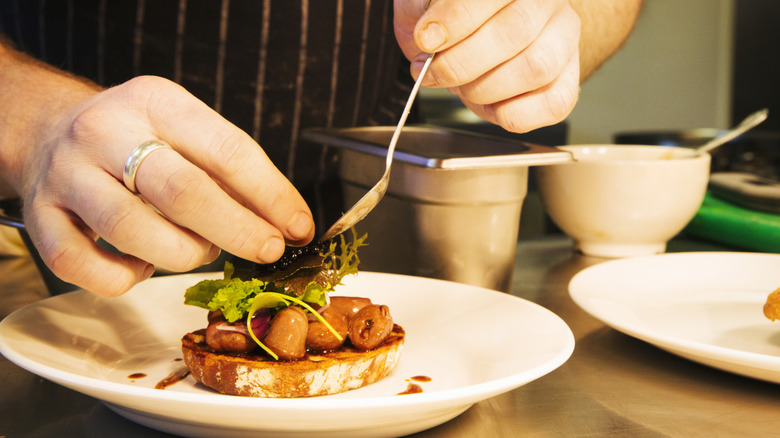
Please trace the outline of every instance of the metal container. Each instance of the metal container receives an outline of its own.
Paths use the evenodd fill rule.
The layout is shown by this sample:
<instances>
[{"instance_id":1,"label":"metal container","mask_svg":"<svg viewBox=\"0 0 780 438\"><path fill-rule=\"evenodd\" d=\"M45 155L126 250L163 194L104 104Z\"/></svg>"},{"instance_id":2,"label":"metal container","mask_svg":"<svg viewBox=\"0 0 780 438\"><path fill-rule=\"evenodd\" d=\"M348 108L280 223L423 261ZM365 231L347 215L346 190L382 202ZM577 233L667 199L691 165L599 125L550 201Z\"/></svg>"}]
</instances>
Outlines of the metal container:
<instances>
[{"instance_id":1,"label":"metal container","mask_svg":"<svg viewBox=\"0 0 780 438\"><path fill-rule=\"evenodd\" d=\"M356 227L359 233L368 232L368 246L360 249L361 269L445 279L505 291L511 288L515 254L522 204L527 192L528 166L553 164L571 161L571 154L554 148L436 127L407 126L399 137L387 194L375 209ZM376 183L384 171L387 149L394 127L365 127L359 128L306 130L302 135L308 140L340 148L339 172L344 189L345 211Z\"/></svg>"}]
</instances>

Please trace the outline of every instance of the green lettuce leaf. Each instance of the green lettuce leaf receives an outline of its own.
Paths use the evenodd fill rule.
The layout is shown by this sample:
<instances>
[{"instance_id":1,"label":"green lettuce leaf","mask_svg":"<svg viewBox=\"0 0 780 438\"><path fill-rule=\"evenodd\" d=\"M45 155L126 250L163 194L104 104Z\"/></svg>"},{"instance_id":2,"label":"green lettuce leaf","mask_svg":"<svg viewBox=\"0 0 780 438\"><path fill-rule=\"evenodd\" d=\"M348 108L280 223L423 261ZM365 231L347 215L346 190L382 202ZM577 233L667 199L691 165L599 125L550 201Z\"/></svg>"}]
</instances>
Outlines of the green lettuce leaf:
<instances>
[{"instance_id":1,"label":"green lettuce leaf","mask_svg":"<svg viewBox=\"0 0 780 438\"><path fill-rule=\"evenodd\" d=\"M265 291L269 284L255 279L245 281L238 279L231 279L228 283L219 289L212 299L208 306L210 311L221 310L225 318L230 322L234 322L242 318L251 306L256 295Z\"/></svg>"},{"instance_id":2,"label":"green lettuce leaf","mask_svg":"<svg viewBox=\"0 0 780 438\"><path fill-rule=\"evenodd\" d=\"M184 303L187 305L193 305L209 310L211 301L221 288L225 287L232 279L234 272L234 266L230 263L226 261L224 269L223 279L219 280L203 280L185 290L185 298Z\"/></svg>"},{"instance_id":3,"label":"green lettuce leaf","mask_svg":"<svg viewBox=\"0 0 780 438\"><path fill-rule=\"evenodd\" d=\"M205 309L209 309L209 304L220 288L224 287L228 281L226 280L203 280L188 288L185 293L184 304L201 307Z\"/></svg>"},{"instance_id":4,"label":"green lettuce leaf","mask_svg":"<svg viewBox=\"0 0 780 438\"><path fill-rule=\"evenodd\" d=\"M300 297L301 300L309 304L320 306L324 306L328 302L327 295L325 288L321 285L317 283L309 283L304 292Z\"/></svg>"},{"instance_id":5,"label":"green lettuce leaf","mask_svg":"<svg viewBox=\"0 0 780 438\"><path fill-rule=\"evenodd\" d=\"M238 278L232 278L234 270L233 265L228 262L225 266L224 278L219 280L203 280L186 290L184 303L204 308L210 311L220 310L229 322L234 322L244 317L247 311L251 307L256 296L261 293L268 291L275 292L280 292L284 289L278 287L271 283L256 279L242 280Z\"/></svg>"},{"instance_id":6,"label":"green lettuce leaf","mask_svg":"<svg viewBox=\"0 0 780 438\"><path fill-rule=\"evenodd\" d=\"M357 253L358 248L366 245L367 233L359 238L355 229L351 227L352 238L351 242L346 239L343 234L339 235L339 241L333 240L331 241L329 250L325 255L323 266L324 266L323 273L327 274L327 278L329 285L328 290L332 290L336 286L340 284L342 279L348 275L357 274L358 272L359 259Z\"/></svg>"}]
</instances>

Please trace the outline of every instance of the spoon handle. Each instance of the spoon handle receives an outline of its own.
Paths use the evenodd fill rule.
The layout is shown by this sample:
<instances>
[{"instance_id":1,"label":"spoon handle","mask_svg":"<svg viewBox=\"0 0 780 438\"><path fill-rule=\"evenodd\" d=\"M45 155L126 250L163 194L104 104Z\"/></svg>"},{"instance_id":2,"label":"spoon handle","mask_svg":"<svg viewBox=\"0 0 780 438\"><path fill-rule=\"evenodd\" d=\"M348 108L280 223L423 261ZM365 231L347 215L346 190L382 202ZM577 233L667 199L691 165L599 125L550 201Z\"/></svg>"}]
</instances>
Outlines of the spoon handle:
<instances>
[{"instance_id":1,"label":"spoon handle","mask_svg":"<svg viewBox=\"0 0 780 438\"><path fill-rule=\"evenodd\" d=\"M388 147L385 170L379 181L328 229L319 241L322 242L338 235L350 228L365 218L368 214L376 206L386 193L388 187L390 176L391 166L393 159L395 147L401 132L404 126L412 105L434 56L432 52L428 57L416 80L399 121L394 131Z\"/></svg>"},{"instance_id":2,"label":"spoon handle","mask_svg":"<svg viewBox=\"0 0 780 438\"><path fill-rule=\"evenodd\" d=\"M768 109L765 108L750 115L746 118L737 126L724 134L713 139L698 148L694 149L693 157L698 156L715 148L735 138L764 121L768 115Z\"/></svg>"},{"instance_id":3,"label":"spoon handle","mask_svg":"<svg viewBox=\"0 0 780 438\"><path fill-rule=\"evenodd\" d=\"M418 93L422 80L426 74L434 57L434 53L430 53L427 58L414 84L411 92L399 121L394 131L388 147L388 152L386 158L386 172L389 173L396 145L399 137L409 115L416 96Z\"/></svg>"}]
</instances>

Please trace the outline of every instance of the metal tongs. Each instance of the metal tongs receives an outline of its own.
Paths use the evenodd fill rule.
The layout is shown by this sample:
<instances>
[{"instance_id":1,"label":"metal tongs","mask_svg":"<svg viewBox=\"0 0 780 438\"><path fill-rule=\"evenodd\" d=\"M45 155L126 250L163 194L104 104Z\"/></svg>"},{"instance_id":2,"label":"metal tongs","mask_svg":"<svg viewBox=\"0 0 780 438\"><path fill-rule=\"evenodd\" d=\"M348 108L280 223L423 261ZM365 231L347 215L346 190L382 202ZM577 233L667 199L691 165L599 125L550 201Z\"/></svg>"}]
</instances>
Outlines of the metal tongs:
<instances>
[{"instance_id":1,"label":"metal tongs","mask_svg":"<svg viewBox=\"0 0 780 438\"><path fill-rule=\"evenodd\" d=\"M383 197L387 190L395 147L403 127L410 112L411 107L420 87L421 82L426 74L434 55L432 52L428 56L413 87L401 117L395 129L388 148L385 171L379 181L340 218L329 228L319 240L321 242L336 236L349 229L362 220L372 211Z\"/></svg>"}]
</instances>

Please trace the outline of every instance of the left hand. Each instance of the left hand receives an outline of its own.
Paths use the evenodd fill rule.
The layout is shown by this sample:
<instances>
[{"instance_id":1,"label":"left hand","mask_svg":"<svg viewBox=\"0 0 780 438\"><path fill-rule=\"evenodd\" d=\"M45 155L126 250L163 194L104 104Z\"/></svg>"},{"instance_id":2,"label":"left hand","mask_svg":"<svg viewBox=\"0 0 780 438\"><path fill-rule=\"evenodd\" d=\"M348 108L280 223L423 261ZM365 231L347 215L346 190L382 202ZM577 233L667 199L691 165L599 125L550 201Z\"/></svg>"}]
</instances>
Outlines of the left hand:
<instances>
[{"instance_id":1,"label":"left hand","mask_svg":"<svg viewBox=\"0 0 780 438\"><path fill-rule=\"evenodd\" d=\"M437 52L423 85L430 87L446 87L477 115L510 131L520 133L560 122L568 116L577 101L580 81L579 50L580 18L566 0L433 0L425 11L426 0L395 0L394 28L397 40L406 57L412 62L412 76L417 76L429 52Z\"/></svg>"}]
</instances>

